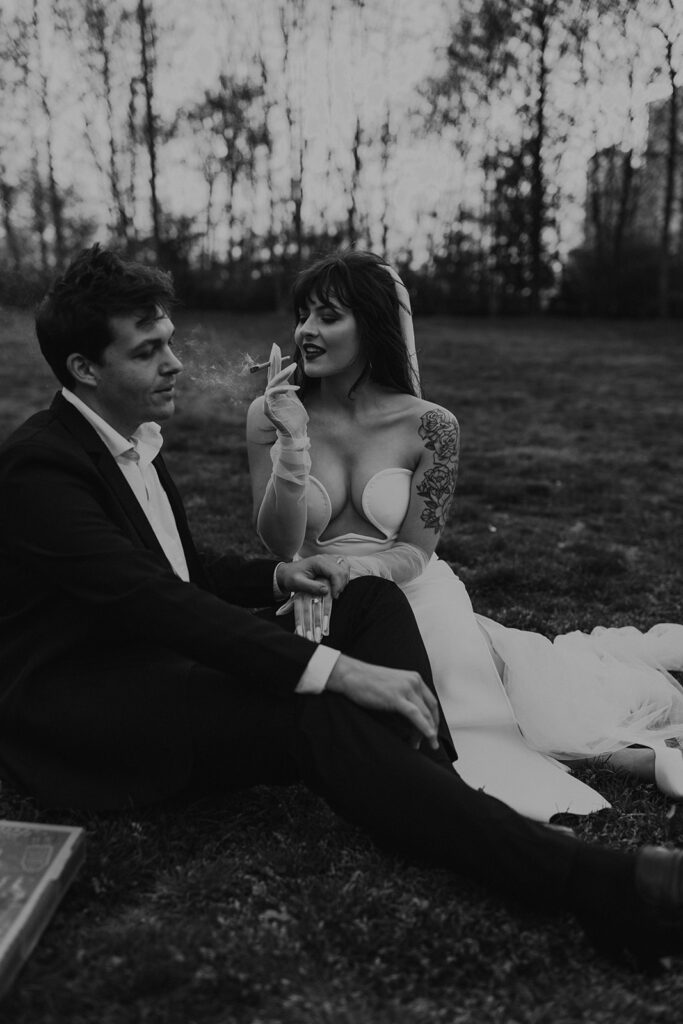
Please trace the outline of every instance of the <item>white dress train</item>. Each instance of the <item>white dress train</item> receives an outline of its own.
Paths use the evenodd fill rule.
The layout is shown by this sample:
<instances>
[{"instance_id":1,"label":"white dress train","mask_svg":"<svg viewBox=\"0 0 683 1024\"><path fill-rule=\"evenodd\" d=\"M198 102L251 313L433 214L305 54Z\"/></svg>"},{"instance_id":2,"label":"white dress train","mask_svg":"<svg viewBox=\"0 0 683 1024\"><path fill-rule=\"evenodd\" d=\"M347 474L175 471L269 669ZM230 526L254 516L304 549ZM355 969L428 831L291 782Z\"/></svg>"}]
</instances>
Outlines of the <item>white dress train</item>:
<instances>
[{"instance_id":1,"label":"white dress train","mask_svg":"<svg viewBox=\"0 0 683 1024\"><path fill-rule=\"evenodd\" d=\"M434 557L421 577L402 587L409 600L429 656L436 688L458 755L455 768L466 783L497 797L528 817L545 821L558 812L585 814L610 806L601 795L572 776L567 768L555 759L530 747L524 740L495 662L486 631L474 613L465 587L445 563Z\"/></svg>"},{"instance_id":2,"label":"white dress train","mask_svg":"<svg viewBox=\"0 0 683 1024\"><path fill-rule=\"evenodd\" d=\"M611 806L600 794L574 777L556 758L573 759L609 753L628 745L683 737L683 689L668 672L683 668L683 625L660 624L644 634L634 628L594 630L591 634L569 633L551 641L540 634L510 628L474 613L465 586L445 562L434 555L421 576L401 587L410 602L431 663L435 686L459 756L455 767L465 782L502 800L526 816L544 822L557 813L585 814ZM389 468L374 475L364 490L362 506L369 524L384 536L352 534L323 539L331 512L330 498L321 482L311 476L307 495L308 525L302 556L314 554L375 555L392 547L408 505L411 477L409 470Z\"/></svg>"}]
</instances>

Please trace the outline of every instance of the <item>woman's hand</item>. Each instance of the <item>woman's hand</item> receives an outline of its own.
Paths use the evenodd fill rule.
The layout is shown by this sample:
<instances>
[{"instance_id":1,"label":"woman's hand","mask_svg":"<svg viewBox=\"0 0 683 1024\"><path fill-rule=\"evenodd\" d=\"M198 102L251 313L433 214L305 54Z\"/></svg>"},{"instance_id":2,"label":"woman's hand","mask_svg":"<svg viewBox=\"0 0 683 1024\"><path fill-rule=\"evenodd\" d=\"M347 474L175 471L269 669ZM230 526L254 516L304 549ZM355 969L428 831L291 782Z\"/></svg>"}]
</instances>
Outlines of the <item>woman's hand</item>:
<instances>
[{"instance_id":1,"label":"woman's hand","mask_svg":"<svg viewBox=\"0 0 683 1024\"><path fill-rule=\"evenodd\" d=\"M319 597L315 597L309 594L295 593L292 597L295 625L295 632L299 635L319 643L323 636L329 635L329 626L332 609L332 599L330 594Z\"/></svg>"},{"instance_id":2,"label":"woman's hand","mask_svg":"<svg viewBox=\"0 0 683 1024\"><path fill-rule=\"evenodd\" d=\"M346 558L323 555L317 555L289 563L281 563L276 569L276 581L281 590L292 593L290 599L278 610L277 615L284 615L293 609L297 634L319 642L323 636L328 635L333 599L339 596L349 581L349 568Z\"/></svg>"},{"instance_id":3,"label":"woman's hand","mask_svg":"<svg viewBox=\"0 0 683 1024\"><path fill-rule=\"evenodd\" d=\"M283 370L280 348L274 343L271 350L267 385L264 395L264 413L281 435L295 439L305 437L309 416L296 394L298 386L287 383L296 369L296 364L292 364Z\"/></svg>"}]
</instances>

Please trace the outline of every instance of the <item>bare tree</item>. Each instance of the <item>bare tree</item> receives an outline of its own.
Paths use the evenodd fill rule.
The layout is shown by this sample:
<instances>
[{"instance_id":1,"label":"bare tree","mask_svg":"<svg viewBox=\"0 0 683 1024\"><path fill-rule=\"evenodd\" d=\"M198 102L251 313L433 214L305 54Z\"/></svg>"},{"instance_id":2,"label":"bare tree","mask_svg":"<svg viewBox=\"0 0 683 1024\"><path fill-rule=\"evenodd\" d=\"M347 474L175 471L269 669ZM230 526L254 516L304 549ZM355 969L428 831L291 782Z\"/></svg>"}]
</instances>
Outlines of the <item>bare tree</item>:
<instances>
[{"instance_id":1,"label":"bare tree","mask_svg":"<svg viewBox=\"0 0 683 1024\"><path fill-rule=\"evenodd\" d=\"M37 264L43 273L47 273L52 267L51 253L48 246L49 212L43 177L45 149L39 134L44 130L43 111L36 76L40 68L33 8L24 9L19 8L12 19L4 20L0 54L3 64L3 78L0 99L2 110L0 125L3 137L3 165L14 158L17 187L10 185L7 172L3 172L3 216L8 247L12 246L16 233L12 213L15 202L21 195L25 196L30 213L25 225L28 237L22 238L23 264Z\"/></svg>"},{"instance_id":2,"label":"bare tree","mask_svg":"<svg viewBox=\"0 0 683 1024\"><path fill-rule=\"evenodd\" d=\"M392 112L388 101L385 107L384 116L380 132L380 164L382 180L382 210L380 218L380 244L382 254L386 256L388 248L390 204L388 178L388 170L390 163L392 151L396 141L396 135L392 126Z\"/></svg>"},{"instance_id":3,"label":"bare tree","mask_svg":"<svg viewBox=\"0 0 683 1024\"><path fill-rule=\"evenodd\" d=\"M554 229L559 190L549 170L557 161L559 151L566 145L567 119L555 102L553 77L561 71L568 47L566 25L573 8L571 0L521 0L513 5L501 0L462 0L451 35L446 74L430 82L428 91L433 105L432 123L448 125L455 134L454 141L464 159L476 161L483 175L480 214L483 277L489 310L497 311L503 278L511 272L510 286L527 296L527 307L534 312L542 307L542 293L549 283L554 255L546 240ZM514 266L504 255L513 237L518 253Z\"/></svg>"},{"instance_id":4,"label":"bare tree","mask_svg":"<svg viewBox=\"0 0 683 1024\"><path fill-rule=\"evenodd\" d=\"M463 0L452 28L446 52L447 66L442 76L427 81L425 91L433 109L427 124L428 129L439 131L449 129L449 139L465 165L481 171L481 192L474 203L471 199L460 205L460 224L451 226L448 233L458 237L458 249L462 252L464 241L477 225L478 237L473 237L471 244L481 251L481 291L489 312L496 312L499 304L499 284L493 256L496 195L495 173L498 153L502 144L501 130L491 113L508 105L506 84L516 62L507 45L509 36L509 14L497 0Z\"/></svg>"},{"instance_id":5,"label":"bare tree","mask_svg":"<svg viewBox=\"0 0 683 1024\"><path fill-rule=\"evenodd\" d=\"M59 266L65 261L66 255L63 204L63 198L56 177L54 153L54 122L50 99L43 31L48 25L50 10L41 0L33 0L32 9L32 25L35 49L35 72L39 100L44 122L45 153L47 176L47 198L50 210L55 242L55 255Z\"/></svg>"},{"instance_id":6,"label":"bare tree","mask_svg":"<svg viewBox=\"0 0 683 1024\"><path fill-rule=\"evenodd\" d=\"M153 244L157 255L161 252L161 239L160 212L157 191L157 124L154 108L155 33L153 21L147 8L146 0L137 0L136 17L139 30L140 60L140 83L142 88L144 101L144 136L149 163L150 208L151 212Z\"/></svg>"},{"instance_id":7,"label":"bare tree","mask_svg":"<svg viewBox=\"0 0 683 1024\"><path fill-rule=\"evenodd\" d=\"M106 112L107 138L107 158L108 179L111 195L117 233L128 248L134 235L133 218L125 197L125 190L121 178L119 148L117 136L112 76L112 39L115 29L111 24L112 4L103 0L88 0L85 13L85 20L94 51L98 57L103 99Z\"/></svg>"},{"instance_id":8,"label":"bare tree","mask_svg":"<svg viewBox=\"0 0 683 1024\"><path fill-rule=\"evenodd\" d=\"M46 203L43 183L38 161L38 153L34 152L31 158L31 202L33 217L33 223L39 244L41 270L46 274L50 268L50 260L47 242L47 234L48 220L46 212Z\"/></svg>"},{"instance_id":9,"label":"bare tree","mask_svg":"<svg viewBox=\"0 0 683 1024\"><path fill-rule=\"evenodd\" d=\"M679 92L677 86L678 62L676 58L681 31L676 18L676 11L673 0L668 1L660 19L656 21L655 27L663 39L664 47L664 67L670 91L666 114L666 136L664 160L664 180L660 234L658 280L658 310L660 317L668 317L670 310L670 283L673 241L672 234L672 221L679 160Z\"/></svg>"},{"instance_id":10,"label":"bare tree","mask_svg":"<svg viewBox=\"0 0 683 1024\"><path fill-rule=\"evenodd\" d=\"M233 247L244 238L244 225L238 225L235 200L238 187L243 181L253 187L257 148L267 139L267 131L259 116L257 104L262 95L260 82L238 81L224 74L219 79L218 89L206 93L203 101L188 112L188 118L196 133L205 136L200 143L202 148L204 173L211 190L209 202L218 173L224 173L226 184L227 259L229 268L233 262ZM221 140L221 157L216 156L215 139Z\"/></svg>"},{"instance_id":11,"label":"bare tree","mask_svg":"<svg viewBox=\"0 0 683 1024\"><path fill-rule=\"evenodd\" d=\"M531 215L530 219L531 279L531 309L536 312L540 307L540 294L542 281L543 243L542 234L547 218L547 187L545 179L544 154L547 132L548 79L549 75L548 56L552 20L557 11L557 4L543 0L534 0L530 13L535 36L535 68L536 96L533 104L531 146Z\"/></svg>"},{"instance_id":12,"label":"bare tree","mask_svg":"<svg viewBox=\"0 0 683 1024\"><path fill-rule=\"evenodd\" d=\"M282 39L282 79L284 94L284 109L288 131L290 178L290 201L292 205L292 233L296 259L300 260L303 247L303 223L302 216L304 171L307 142L303 130L303 117L301 92L296 82L297 70L293 54L294 40L300 49L305 46L307 0L287 0L279 6L279 23ZM302 54L299 59L299 66L304 58Z\"/></svg>"},{"instance_id":13,"label":"bare tree","mask_svg":"<svg viewBox=\"0 0 683 1024\"><path fill-rule=\"evenodd\" d=\"M14 206L18 187L11 182L10 174L5 161L0 158L0 214L8 253L13 271L18 272L21 268L21 248L14 222ZM0 98L0 122L2 122L2 149L9 145L9 139L5 137L4 128L8 112L6 104L15 100L16 68L13 51L13 45L8 28L3 22L3 17L0 13Z\"/></svg>"},{"instance_id":14,"label":"bare tree","mask_svg":"<svg viewBox=\"0 0 683 1024\"><path fill-rule=\"evenodd\" d=\"M83 117L85 142L94 164L106 185L109 194L110 222L112 232L127 249L132 245L135 235L133 215L129 201L130 183L125 183L123 167L131 162L132 154L123 133L125 122L121 115L123 93L116 89L115 67L121 79L129 62L122 59L130 42L122 7L114 0L61 0L56 12L59 25L69 42L70 48L83 70L78 106Z\"/></svg>"},{"instance_id":15,"label":"bare tree","mask_svg":"<svg viewBox=\"0 0 683 1024\"><path fill-rule=\"evenodd\" d=\"M268 197L268 204L269 214L267 235L268 245L271 250L276 237L276 209L277 203L275 191L273 172L273 161L274 151L273 136L270 126L271 111L274 105L274 101L271 97L270 76L267 64L260 49L258 57L258 64L260 75L261 90L263 98L263 144L265 152L265 178Z\"/></svg>"},{"instance_id":16,"label":"bare tree","mask_svg":"<svg viewBox=\"0 0 683 1024\"><path fill-rule=\"evenodd\" d=\"M6 169L0 162L0 203L2 224L13 271L18 273L21 269L21 249L13 221L13 208L15 188L7 182Z\"/></svg>"},{"instance_id":17,"label":"bare tree","mask_svg":"<svg viewBox=\"0 0 683 1024\"><path fill-rule=\"evenodd\" d=\"M348 242L351 247L357 243L359 231L357 198L360 184L362 163L361 150L363 135L359 116L357 114L351 149L352 167L348 193L347 224Z\"/></svg>"}]
</instances>

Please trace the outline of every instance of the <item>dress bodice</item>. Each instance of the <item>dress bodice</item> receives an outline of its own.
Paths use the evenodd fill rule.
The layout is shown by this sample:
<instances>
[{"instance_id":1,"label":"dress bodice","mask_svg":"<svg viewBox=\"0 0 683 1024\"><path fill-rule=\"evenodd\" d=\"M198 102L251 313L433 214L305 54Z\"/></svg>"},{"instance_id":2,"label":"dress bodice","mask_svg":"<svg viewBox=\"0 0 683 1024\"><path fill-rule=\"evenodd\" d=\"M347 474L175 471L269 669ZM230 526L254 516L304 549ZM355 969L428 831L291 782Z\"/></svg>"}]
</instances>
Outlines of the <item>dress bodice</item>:
<instances>
[{"instance_id":1,"label":"dress bodice","mask_svg":"<svg viewBox=\"0 0 683 1024\"><path fill-rule=\"evenodd\" d=\"M322 536L330 523L332 512L331 500L325 486L315 477L310 475L307 493L307 525L305 541L301 554L306 555L323 550L327 553L341 552L362 555L384 550L392 546L407 512L410 499L412 471L404 468L392 467L380 470L369 479L363 490L361 501L362 513L366 520L381 533L381 537L352 532L321 540Z\"/></svg>"}]
</instances>

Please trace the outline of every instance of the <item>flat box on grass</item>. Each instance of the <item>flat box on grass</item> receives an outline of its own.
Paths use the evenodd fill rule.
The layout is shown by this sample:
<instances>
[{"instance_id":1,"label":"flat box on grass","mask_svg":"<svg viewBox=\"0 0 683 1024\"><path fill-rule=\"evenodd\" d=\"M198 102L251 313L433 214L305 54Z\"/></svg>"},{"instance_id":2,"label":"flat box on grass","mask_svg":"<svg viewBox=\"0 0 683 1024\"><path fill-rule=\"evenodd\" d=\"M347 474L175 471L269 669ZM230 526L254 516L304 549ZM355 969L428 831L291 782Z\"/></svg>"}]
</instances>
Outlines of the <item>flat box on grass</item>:
<instances>
[{"instance_id":1,"label":"flat box on grass","mask_svg":"<svg viewBox=\"0 0 683 1024\"><path fill-rule=\"evenodd\" d=\"M66 890L73 880L84 858L84 830L78 827L0 820L0 998L5 994L22 966L31 953Z\"/></svg>"}]
</instances>

